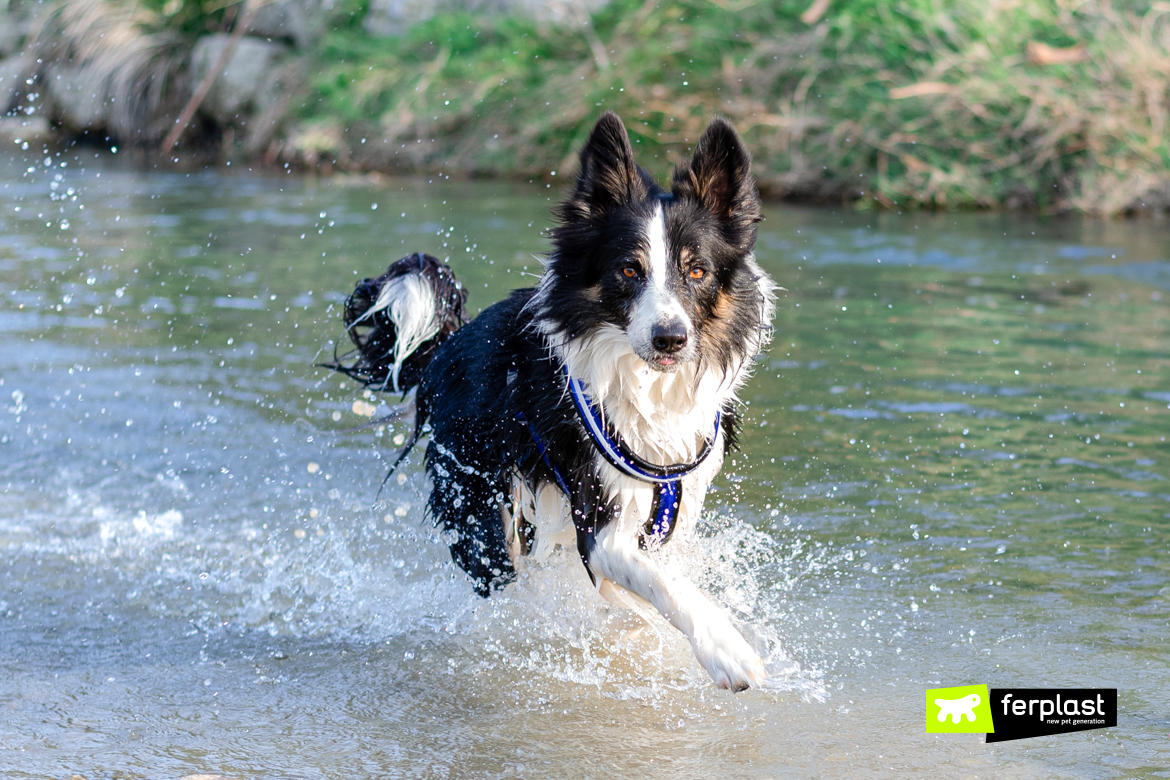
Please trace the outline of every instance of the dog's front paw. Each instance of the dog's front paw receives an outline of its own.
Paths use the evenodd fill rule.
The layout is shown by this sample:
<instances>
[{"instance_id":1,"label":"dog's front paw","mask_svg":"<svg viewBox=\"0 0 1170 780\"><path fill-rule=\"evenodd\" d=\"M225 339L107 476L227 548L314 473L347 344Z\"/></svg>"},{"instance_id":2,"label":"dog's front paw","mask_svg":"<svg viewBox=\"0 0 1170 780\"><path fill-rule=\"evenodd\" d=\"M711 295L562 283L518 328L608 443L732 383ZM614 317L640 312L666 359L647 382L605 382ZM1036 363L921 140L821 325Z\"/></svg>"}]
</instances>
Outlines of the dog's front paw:
<instances>
[{"instance_id":1,"label":"dog's front paw","mask_svg":"<svg viewBox=\"0 0 1170 780\"><path fill-rule=\"evenodd\" d=\"M754 686L760 686L768 677L763 661L738 631L724 618L700 628L691 640L693 650L697 658L711 676L718 687L738 692Z\"/></svg>"}]
</instances>

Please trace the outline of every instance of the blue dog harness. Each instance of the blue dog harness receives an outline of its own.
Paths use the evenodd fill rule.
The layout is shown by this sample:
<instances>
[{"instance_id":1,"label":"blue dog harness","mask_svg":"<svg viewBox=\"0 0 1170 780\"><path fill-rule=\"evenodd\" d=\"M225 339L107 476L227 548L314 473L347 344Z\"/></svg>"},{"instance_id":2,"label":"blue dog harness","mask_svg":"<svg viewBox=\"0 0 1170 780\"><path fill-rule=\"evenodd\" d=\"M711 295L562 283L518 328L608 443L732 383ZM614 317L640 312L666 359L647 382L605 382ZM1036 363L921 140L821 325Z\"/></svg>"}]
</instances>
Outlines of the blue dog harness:
<instances>
[{"instance_id":1,"label":"blue dog harness","mask_svg":"<svg viewBox=\"0 0 1170 780\"><path fill-rule=\"evenodd\" d=\"M617 433L606 426L599 411L587 394L579 380L569 375L566 369L565 374L574 405L595 447L608 463L623 473L639 481L657 485L658 489L645 536L648 546L660 544L670 536L674 528L682 495L682 479L694 472L708 457L720 434L721 412L716 413L714 435L707 440L698 456L691 462L661 466L647 462L630 451ZM516 417L526 425L543 460L553 473L558 484L566 496L570 495L568 484L560 470L549 458L546 445L521 412Z\"/></svg>"}]
</instances>

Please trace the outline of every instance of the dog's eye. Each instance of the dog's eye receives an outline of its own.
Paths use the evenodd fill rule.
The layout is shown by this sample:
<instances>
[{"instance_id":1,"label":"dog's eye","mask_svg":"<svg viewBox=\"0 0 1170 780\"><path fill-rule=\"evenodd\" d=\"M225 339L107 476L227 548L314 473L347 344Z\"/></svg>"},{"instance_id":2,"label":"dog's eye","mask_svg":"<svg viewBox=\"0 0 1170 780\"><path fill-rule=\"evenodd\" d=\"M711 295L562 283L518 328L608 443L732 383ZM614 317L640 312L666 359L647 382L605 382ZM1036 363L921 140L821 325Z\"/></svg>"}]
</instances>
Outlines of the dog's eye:
<instances>
[{"instance_id":1,"label":"dog's eye","mask_svg":"<svg viewBox=\"0 0 1170 780\"><path fill-rule=\"evenodd\" d=\"M635 278L638 274L637 269L632 266L627 266L622 269L623 275L628 278Z\"/></svg>"},{"instance_id":2,"label":"dog's eye","mask_svg":"<svg viewBox=\"0 0 1170 780\"><path fill-rule=\"evenodd\" d=\"M706 272L703 268L699 267L691 268L690 275L691 278L697 280L701 279L705 276Z\"/></svg>"}]
</instances>

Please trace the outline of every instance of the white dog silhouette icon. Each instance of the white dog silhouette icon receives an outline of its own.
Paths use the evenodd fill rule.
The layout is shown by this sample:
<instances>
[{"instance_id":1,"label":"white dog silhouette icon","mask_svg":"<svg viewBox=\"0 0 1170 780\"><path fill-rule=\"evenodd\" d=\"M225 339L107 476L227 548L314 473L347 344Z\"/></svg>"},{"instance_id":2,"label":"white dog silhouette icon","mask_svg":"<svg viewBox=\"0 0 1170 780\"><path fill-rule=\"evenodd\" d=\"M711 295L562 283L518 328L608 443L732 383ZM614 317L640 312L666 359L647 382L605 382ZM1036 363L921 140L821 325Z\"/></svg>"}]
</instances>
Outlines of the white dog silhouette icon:
<instances>
[{"instance_id":1,"label":"white dog silhouette icon","mask_svg":"<svg viewBox=\"0 0 1170 780\"><path fill-rule=\"evenodd\" d=\"M960 724L964 716L972 722L976 722L976 716L973 709L981 703L981 697L975 693L956 699L948 699L936 698L933 703L940 708L937 718L939 722L945 722L947 715L951 717L953 724Z\"/></svg>"}]
</instances>

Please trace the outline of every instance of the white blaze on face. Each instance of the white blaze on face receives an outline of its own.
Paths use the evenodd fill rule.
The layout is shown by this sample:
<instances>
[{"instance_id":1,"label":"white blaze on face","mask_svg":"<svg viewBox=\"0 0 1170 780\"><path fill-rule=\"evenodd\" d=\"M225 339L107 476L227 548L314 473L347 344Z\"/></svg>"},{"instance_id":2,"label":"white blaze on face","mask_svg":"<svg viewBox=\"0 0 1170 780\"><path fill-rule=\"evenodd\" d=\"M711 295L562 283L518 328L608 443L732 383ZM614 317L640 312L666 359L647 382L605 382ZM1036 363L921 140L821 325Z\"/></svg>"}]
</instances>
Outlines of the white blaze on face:
<instances>
[{"instance_id":1,"label":"white blaze on face","mask_svg":"<svg viewBox=\"0 0 1170 780\"><path fill-rule=\"evenodd\" d=\"M671 273L666 242L665 217L662 205L658 204L654 214L644 226L645 244L648 248L648 266L646 283L634 302L630 314L628 333L631 345L637 354L645 359L654 354L652 340L654 327L680 321L684 324L689 335L692 324L679 301L669 289Z\"/></svg>"},{"instance_id":2,"label":"white blaze on face","mask_svg":"<svg viewBox=\"0 0 1170 780\"><path fill-rule=\"evenodd\" d=\"M650 267L651 269L649 281L660 289L665 290L668 260L665 231L665 218L663 206L659 203L654 215L645 227L649 250Z\"/></svg>"}]
</instances>

